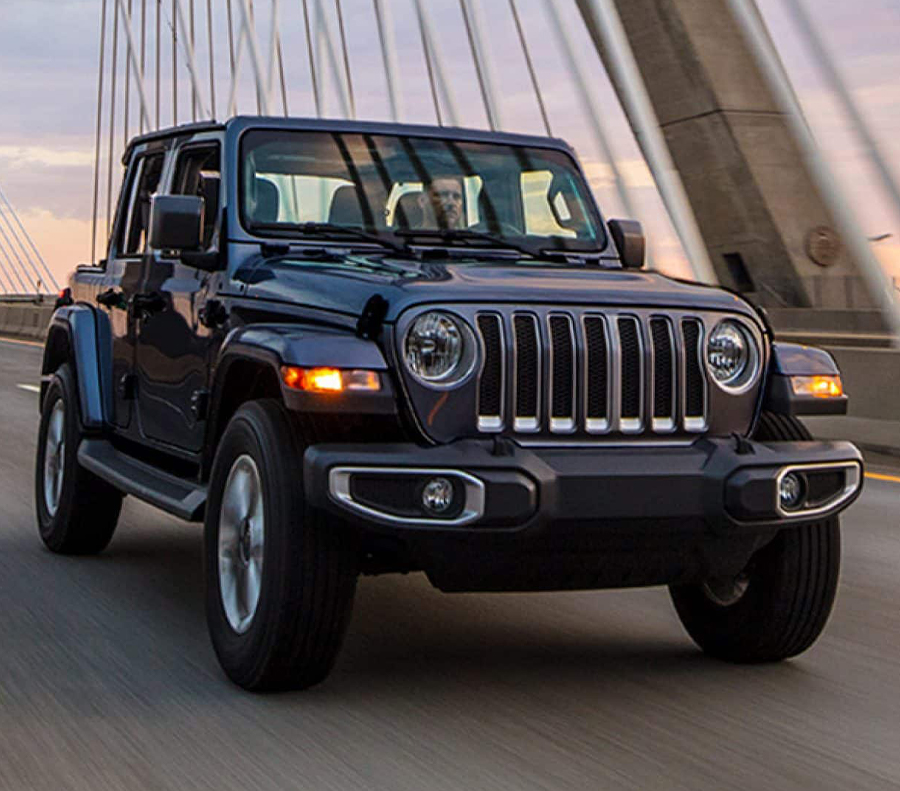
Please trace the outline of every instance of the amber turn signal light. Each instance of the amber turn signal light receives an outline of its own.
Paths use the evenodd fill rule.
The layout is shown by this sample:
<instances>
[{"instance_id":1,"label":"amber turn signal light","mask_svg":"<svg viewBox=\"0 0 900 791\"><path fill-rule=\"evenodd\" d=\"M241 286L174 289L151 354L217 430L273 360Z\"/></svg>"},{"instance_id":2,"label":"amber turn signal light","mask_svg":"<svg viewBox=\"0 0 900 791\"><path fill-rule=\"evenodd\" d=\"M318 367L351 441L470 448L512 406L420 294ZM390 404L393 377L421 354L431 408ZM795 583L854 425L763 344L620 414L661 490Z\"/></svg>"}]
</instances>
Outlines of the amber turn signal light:
<instances>
[{"instance_id":1,"label":"amber turn signal light","mask_svg":"<svg viewBox=\"0 0 900 791\"><path fill-rule=\"evenodd\" d=\"M292 366L283 366L281 370L283 382L289 387L293 389L316 393L340 393L346 391L364 391L375 392L381 390L381 381L378 372L360 369L345 370L327 367L304 368Z\"/></svg>"},{"instance_id":2,"label":"amber turn signal light","mask_svg":"<svg viewBox=\"0 0 900 791\"><path fill-rule=\"evenodd\" d=\"M802 396L811 396L819 398L833 398L843 396L842 382L840 376L834 375L815 375L813 376L791 376L791 383L794 394Z\"/></svg>"}]
</instances>

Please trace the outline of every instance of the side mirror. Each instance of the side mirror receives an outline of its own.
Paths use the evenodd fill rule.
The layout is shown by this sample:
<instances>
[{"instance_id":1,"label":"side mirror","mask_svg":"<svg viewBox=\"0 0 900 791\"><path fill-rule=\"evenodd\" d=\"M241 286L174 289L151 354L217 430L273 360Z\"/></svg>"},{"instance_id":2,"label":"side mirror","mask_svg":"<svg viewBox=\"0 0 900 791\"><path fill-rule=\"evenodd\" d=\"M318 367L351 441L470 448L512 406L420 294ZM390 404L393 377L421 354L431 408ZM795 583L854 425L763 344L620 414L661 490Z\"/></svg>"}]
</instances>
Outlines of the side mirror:
<instances>
[{"instance_id":1,"label":"side mirror","mask_svg":"<svg viewBox=\"0 0 900 791\"><path fill-rule=\"evenodd\" d=\"M151 198L149 246L157 250L193 251L200 248L203 237L204 217L204 200L200 197L194 196L156 195Z\"/></svg>"},{"instance_id":2,"label":"side mirror","mask_svg":"<svg viewBox=\"0 0 900 791\"><path fill-rule=\"evenodd\" d=\"M645 238L640 222L632 220L609 220L608 225L610 233L619 252L621 262L624 268L632 268L639 269L644 266L645 258Z\"/></svg>"}]
</instances>

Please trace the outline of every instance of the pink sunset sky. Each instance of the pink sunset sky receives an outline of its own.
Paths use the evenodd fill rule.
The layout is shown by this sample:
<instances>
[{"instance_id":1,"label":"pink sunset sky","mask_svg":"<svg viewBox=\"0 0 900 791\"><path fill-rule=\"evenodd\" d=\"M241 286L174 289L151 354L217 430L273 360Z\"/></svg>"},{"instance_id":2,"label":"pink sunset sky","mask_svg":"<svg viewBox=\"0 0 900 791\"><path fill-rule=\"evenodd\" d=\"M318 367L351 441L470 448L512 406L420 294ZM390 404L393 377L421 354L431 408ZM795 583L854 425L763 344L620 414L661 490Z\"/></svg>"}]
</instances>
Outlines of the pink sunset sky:
<instances>
[{"instance_id":1,"label":"pink sunset sky","mask_svg":"<svg viewBox=\"0 0 900 791\"><path fill-rule=\"evenodd\" d=\"M55 275L62 283L76 263L89 261L99 32L101 0L3 0L0 47L0 185ZM900 6L896 0L806 0L877 138L895 170L900 172ZM760 0L760 5L817 138L841 182L867 236L893 234L873 247L891 274L900 276L900 219L873 177L862 150L785 15L780 0ZM567 138L579 152L606 216L623 216L611 184L610 173L589 130L549 26L542 0L520 0L519 6L556 136ZM605 109L616 159L634 198L637 213L649 235L655 263L666 271L687 274L686 262L622 112L572 3L567 22ZM544 132L518 45L506 0L481 0L493 42L501 42L492 55L500 86L506 127L513 131ZM370 0L343 0L359 118L388 121L388 108ZM456 0L428 0L441 37L463 125L485 127L486 121ZM410 0L392 0L406 120L433 124L434 117ZM298 2L284 3L282 15L290 113L294 115L314 115ZM180 76L179 121L190 119L187 72ZM226 55L220 46L219 117L228 92ZM164 72L162 125L172 123L168 70ZM239 112L256 112L248 84L241 88ZM131 0L136 19L144 2L151 20L158 0ZM120 114L114 145L117 158L126 139ZM105 229L106 189L101 189L99 227ZM198 2L198 31L205 30L205 3ZM217 41L225 41L223 17L216 15ZM101 182L105 187L107 163L104 144ZM164 2L160 8L168 21L172 3ZM120 171L113 169L113 192L117 189ZM332 98L327 114L337 115L337 104ZM136 132L137 114L133 113L129 132ZM213 8L225 9L224 0L214 0Z\"/></svg>"}]
</instances>

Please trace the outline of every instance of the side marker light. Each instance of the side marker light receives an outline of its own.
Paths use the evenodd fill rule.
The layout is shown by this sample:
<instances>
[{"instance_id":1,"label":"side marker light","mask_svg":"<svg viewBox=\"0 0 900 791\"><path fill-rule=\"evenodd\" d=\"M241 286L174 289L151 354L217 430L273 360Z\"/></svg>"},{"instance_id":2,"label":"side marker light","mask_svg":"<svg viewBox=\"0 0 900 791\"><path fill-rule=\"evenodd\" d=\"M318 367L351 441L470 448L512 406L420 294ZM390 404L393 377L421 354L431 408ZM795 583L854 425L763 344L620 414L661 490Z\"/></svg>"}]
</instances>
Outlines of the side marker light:
<instances>
[{"instance_id":1,"label":"side marker light","mask_svg":"<svg viewBox=\"0 0 900 791\"><path fill-rule=\"evenodd\" d=\"M376 392L381 390L381 382L379 372L360 369L345 370L327 367L304 368L293 366L282 366L281 371L284 384L292 389L316 393L340 393L346 391L361 391Z\"/></svg>"},{"instance_id":2,"label":"side marker light","mask_svg":"<svg viewBox=\"0 0 900 791\"><path fill-rule=\"evenodd\" d=\"M821 398L833 398L843 396L842 377L834 375L815 375L813 376L791 376L791 385L795 395L810 396Z\"/></svg>"}]
</instances>

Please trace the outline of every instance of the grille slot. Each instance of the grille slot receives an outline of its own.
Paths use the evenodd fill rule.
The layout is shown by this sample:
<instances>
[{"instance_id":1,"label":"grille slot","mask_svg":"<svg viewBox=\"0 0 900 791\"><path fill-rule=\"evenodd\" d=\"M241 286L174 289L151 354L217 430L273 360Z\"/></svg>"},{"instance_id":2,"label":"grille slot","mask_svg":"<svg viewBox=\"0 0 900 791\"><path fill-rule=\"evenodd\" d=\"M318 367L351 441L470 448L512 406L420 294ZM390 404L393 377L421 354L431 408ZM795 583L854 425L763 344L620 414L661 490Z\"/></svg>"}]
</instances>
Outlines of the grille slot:
<instances>
[{"instance_id":1,"label":"grille slot","mask_svg":"<svg viewBox=\"0 0 900 791\"><path fill-rule=\"evenodd\" d=\"M503 359L502 326L500 317L493 314L477 316L477 323L484 347L485 357L478 390L478 422L480 431L500 431L503 425L502 413L503 397Z\"/></svg>"},{"instance_id":2,"label":"grille slot","mask_svg":"<svg viewBox=\"0 0 900 791\"><path fill-rule=\"evenodd\" d=\"M591 432L606 431L609 427L609 378L608 374L609 358L608 341L604 319L597 316L589 316L584 319L584 329L587 358L586 373L586 429Z\"/></svg>"},{"instance_id":3,"label":"grille slot","mask_svg":"<svg viewBox=\"0 0 900 791\"><path fill-rule=\"evenodd\" d=\"M648 311L604 311L576 308L535 307L523 310L472 312L484 355L476 390L478 430L485 433L506 431L535 435L535 441L549 441L552 435L581 433L586 438L590 435L659 435L680 432L700 433L708 430L709 393L702 353L705 332L702 318L692 315L662 315Z\"/></svg>"},{"instance_id":4,"label":"grille slot","mask_svg":"<svg viewBox=\"0 0 900 791\"><path fill-rule=\"evenodd\" d=\"M514 427L516 431L536 431L540 424L539 413L541 376L540 371L541 360L537 318L531 314L516 314L513 319L515 354L515 408Z\"/></svg>"},{"instance_id":5,"label":"grille slot","mask_svg":"<svg viewBox=\"0 0 900 791\"><path fill-rule=\"evenodd\" d=\"M641 409L643 382L642 374L640 329L637 320L633 317L619 317L618 322L620 353L620 428L624 433L641 431Z\"/></svg>"},{"instance_id":6,"label":"grille slot","mask_svg":"<svg viewBox=\"0 0 900 791\"><path fill-rule=\"evenodd\" d=\"M685 429L692 431L703 431L706 427L706 396L705 383L701 365L701 346L702 332L700 322L695 319L687 319L682 322L685 362L685 416L684 421Z\"/></svg>"},{"instance_id":7,"label":"grille slot","mask_svg":"<svg viewBox=\"0 0 900 791\"><path fill-rule=\"evenodd\" d=\"M551 404L550 425L551 431L557 432L570 431L574 428L575 396L575 343L571 317L565 315L552 315L549 320L551 340Z\"/></svg>"},{"instance_id":8,"label":"grille slot","mask_svg":"<svg viewBox=\"0 0 900 791\"><path fill-rule=\"evenodd\" d=\"M650 324L653 354L653 427L655 431L668 431L675 428L675 394L674 383L676 375L673 339L669 322L666 318L656 317L651 319Z\"/></svg>"}]
</instances>

